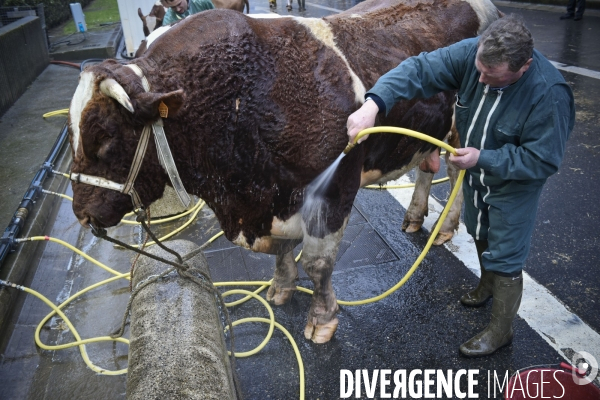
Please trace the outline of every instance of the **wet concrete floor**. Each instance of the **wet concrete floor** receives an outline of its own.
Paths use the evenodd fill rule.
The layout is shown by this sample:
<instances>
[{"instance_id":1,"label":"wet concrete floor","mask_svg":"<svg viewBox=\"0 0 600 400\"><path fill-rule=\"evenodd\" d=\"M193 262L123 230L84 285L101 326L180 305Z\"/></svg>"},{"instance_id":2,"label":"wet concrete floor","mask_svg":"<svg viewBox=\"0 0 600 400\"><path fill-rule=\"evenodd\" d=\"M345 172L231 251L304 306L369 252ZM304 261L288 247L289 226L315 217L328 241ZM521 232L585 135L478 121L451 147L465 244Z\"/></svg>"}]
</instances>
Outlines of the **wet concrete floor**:
<instances>
[{"instance_id":1,"label":"wet concrete floor","mask_svg":"<svg viewBox=\"0 0 600 400\"><path fill-rule=\"evenodd\" d=\"M514 344L485 359L468 359L458 356L458 346L487 325L491 304L481 309L465 309L457 299L478 282L471 269L476 268L457 255L462 252L472 253L467 244L455 240L446 247L433 248L411 279L398 291L376 304L340 308L338 331L331 342L319 346L302 338L311 297L297 292L289 304L274 309L277 321L289 330L297 343L304 362L307 400L340 398L340 370L373 370L479 369L475 391L481 398L503 398L488 392L488 371L501 375L534 365L553 365L570 358L574 351L585 351L600 361L598 334L600 330L598 256L599 191L595 189L600 179L595 168L600 150L600 79L564 71L564 75L573 88L577 105L577 122L568 145L566 158L559 172L547 182L540 204L532 249L525 269L534 281L525 285L544 287L561 306L571 312L566 331L554 339L535 324L534 310L524 310L516 319ZM395 195L385 191L360 190L338 257L333 282L339 300L356 300L378 295L396 283L409 269L427 240L427 231L406 235L399 229L405 209ZM101 376L86 368L77 349L42 351L33 341L36 326L50 310L33 296L21 295L0 359L0 399L125 399L126 376ZM501 5L501 10L523 15L533 33L538 49L553 61L600 72L599 34L600 16L587 13L582 21L558 21L559 8L542 11ZM298 399L298 367L288 340L277 330L269 344L257 355L237 361L237 370L246 399ZM47 243L32 268L27 284L57 303L88 286L111 276L57 243ZM122 280L97 289L77 300L65 310L82 337L105 336L119 326L129 296L128 283ZM221 237L205 250L214 281L271 279L275 257L243 250ZM95 238L76 222L67 199L55 210L54 222L45 234L64 240L120 272L128 272L132 255ZM98 344L86 346L92 362L106 369L115 370L127 367L127 346L120 344ZM192 226L178 237L201 244L220 230L211 210L203 209ZM261 342L268 328L253 323L236 328L237 350L248 350ZM73 338L60 319L53 318L40 333L45 344L70 342ZM309 1L304 16L322 16L354 5L347 2ZM230 311L234 319L267 315L261 305L252 301ZM142 238L138 227L120 226L109 231L114 236L137 243ZM434 187L432 196L444 205L448 192L447 184ZM253 5L253 12L268 12L267 1L263 5ZM312 287L300 268L300 286ZM159 233L169 231L174 225L157 227ZM278 3L278 12L286 14L284 3ZM69 96L59 95L55 102L68 100ZM294 4L293 15L301 15ZM550 313L542 317L552 321Z\"/></svg>"}]
</instances>

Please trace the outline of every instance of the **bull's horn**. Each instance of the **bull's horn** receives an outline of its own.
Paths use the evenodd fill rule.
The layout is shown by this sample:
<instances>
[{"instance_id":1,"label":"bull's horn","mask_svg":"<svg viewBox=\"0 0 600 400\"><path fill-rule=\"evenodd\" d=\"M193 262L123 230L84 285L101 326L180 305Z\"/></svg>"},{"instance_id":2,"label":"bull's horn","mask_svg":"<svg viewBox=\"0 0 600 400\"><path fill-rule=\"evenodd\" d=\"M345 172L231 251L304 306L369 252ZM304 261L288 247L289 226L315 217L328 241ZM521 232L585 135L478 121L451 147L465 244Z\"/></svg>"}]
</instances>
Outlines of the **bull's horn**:
<instances>
[{"instance_id":1,"label":"bull's horn","mask_svg":"<svg viewBox=\"0 0 600 400\"><path fill-rule=\"evenodd\" d=\"M133 114L134 110L129 97L122 86L118 82L111 78L103 80L100 84L100 89L103 94L116 100L125 108Z\"/></svg>"}]
</instances>

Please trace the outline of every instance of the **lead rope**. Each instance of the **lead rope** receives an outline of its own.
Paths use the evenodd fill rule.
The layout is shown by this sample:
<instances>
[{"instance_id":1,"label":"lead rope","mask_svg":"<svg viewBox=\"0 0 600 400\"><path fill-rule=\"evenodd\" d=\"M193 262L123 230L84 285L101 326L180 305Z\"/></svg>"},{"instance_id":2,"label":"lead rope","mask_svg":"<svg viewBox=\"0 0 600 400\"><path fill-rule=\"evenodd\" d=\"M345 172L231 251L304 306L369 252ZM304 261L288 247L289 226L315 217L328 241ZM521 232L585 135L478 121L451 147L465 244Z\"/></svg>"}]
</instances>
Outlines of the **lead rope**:
<instances>
[{"instance_id":1,"label":"lead rope","mask_svg":"<svg viewBox=\"0 0 600 400\"><path fill-rule=\"evenodd\" d=\"M241 400L242 396L241 387L236 373L235 340L233 328L226 305L220 293L213 284L209 276L205 273L197 269L191 269L184 261L179 253L167 247L155 236L146 223L147 215L145 209L137 209L137 221L141 223L148 236L152 238L159 247L175 256L179 262L174 262L152 254L111 237L107 235L107 231L103 228L97 228L90 224L92 234L97 237L118 245L135 252L139 255L144 255L148 257L172 266L159 275L152 275L145 280L138 283L132 291L119 329L110 335L113 338L121 337L124 333L127 320L130 315L131 306L134 298L142 289L175 271L182 277L190 280L199 286L217 297L219 304L219 308L225 320L225 324L229 329L230 334L229 338L230 342L230 359L233 381L236 393L236 397ZM194 257L187 254L186 261ZM192 252L195 256L200 251L196 250ZM134 277L130 276L131 281Z\"/></svg>"}]
</instances>

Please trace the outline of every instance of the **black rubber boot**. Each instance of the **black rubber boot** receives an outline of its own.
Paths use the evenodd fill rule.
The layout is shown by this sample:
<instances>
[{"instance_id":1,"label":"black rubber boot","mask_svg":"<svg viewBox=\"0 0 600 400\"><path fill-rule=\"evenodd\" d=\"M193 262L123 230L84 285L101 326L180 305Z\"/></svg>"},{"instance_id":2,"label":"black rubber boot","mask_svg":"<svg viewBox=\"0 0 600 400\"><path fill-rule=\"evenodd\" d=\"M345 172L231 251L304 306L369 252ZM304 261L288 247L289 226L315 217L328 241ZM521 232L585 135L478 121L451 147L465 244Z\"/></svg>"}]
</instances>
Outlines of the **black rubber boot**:
<instances>
[{"instance_id":1,"label":"black rubber boot","mask_svg":"<svg viewBox=\"0 0 600 400\"><path fill-rule=\"evenodd\" d=\"M481 273L479 284L475 289L464 295L460 298L460 302L464 305L470 307L479 307L484 305L492 296L492 290L494 274L492 271L486 271L483 266L481 258L482 253L487 249L488 245L487 240L475 240L480 265Z\"/></svg>"},{"instance_id":2,"label":"black rubber boot","mask_svg":"<svg viewBox=\"0 0 600 400\"><path fill-rule=\"evenodd\" d=\"M461 345L459 349L464 356L471 357L480 357L489 355L501 348L508 345L512 342L513 336L512 322L518 311L521 302L523 287L523 278L521 273L518 277L505 277L494 274L493 293L493 300L491 321L485 329L477 335Z\"/></svg>"}]
</instances>

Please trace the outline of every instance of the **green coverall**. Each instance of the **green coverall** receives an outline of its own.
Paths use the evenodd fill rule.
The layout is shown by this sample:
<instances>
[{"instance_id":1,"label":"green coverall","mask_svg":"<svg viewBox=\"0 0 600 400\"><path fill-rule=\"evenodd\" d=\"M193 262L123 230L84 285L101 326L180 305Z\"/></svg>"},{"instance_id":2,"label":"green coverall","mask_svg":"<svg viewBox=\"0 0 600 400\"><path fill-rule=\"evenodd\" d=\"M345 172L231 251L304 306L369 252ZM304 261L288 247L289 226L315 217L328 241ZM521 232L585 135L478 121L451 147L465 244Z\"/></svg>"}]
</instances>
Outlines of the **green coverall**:
<instances>
[{"instance_id":1,"label":"green coverall","mask_svg":"<svg viewBox=\"0 0 600 400\"><path fill-rule=\"evenodd\" d=\"M429 97L441 91L456 90L455 117L462 147L474 147L481 150L476 166L467 170L463 187L465 202L464 221L469 233L477 240L487 240L489 248L481 255L485 270L515 276L520 273L529 251L539 197L546 179L557 171L563 158L566 142L574 125L575 113L573 96L570 88L555 67L535 49L530 67L518 81L507 87L494 89L478 81L480 75L475 66L478 38L471 38L441 49L409 58L394 69L382 76L365 97L375 94L384 102L388 113L397 101Z\"/></svg>"}]
</instances>

